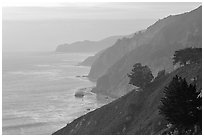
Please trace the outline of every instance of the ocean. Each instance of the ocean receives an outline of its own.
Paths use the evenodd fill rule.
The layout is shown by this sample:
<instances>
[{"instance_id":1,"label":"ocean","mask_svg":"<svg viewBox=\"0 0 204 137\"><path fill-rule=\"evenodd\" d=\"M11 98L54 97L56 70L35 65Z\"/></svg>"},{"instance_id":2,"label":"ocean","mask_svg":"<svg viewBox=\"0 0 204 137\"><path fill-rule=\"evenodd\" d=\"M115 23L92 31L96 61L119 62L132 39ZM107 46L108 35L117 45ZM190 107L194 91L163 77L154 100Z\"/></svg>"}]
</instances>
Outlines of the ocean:
<instances>
[{"instance_id":1,"label":"ocean","mask_svg":"<svg viewBox=\"0 0 204 137\"><path fill-rule=\"evenodd\" d=\"M90 92L91 88L96 85L85 77L80 77L88 74L91 67L77 66L78 63L82 61L92 54L59 54L48 52L12 53L3 53L2 62L2 131L4 135L11 134L19 135L26 134L33 135L41 134L39 135L50 134L63 127L68 123L80 116L89 112L111 101ZM80 90L84 90L87 94L82 98L75 97L75 92Z\"/></svg>"}]
</instances>

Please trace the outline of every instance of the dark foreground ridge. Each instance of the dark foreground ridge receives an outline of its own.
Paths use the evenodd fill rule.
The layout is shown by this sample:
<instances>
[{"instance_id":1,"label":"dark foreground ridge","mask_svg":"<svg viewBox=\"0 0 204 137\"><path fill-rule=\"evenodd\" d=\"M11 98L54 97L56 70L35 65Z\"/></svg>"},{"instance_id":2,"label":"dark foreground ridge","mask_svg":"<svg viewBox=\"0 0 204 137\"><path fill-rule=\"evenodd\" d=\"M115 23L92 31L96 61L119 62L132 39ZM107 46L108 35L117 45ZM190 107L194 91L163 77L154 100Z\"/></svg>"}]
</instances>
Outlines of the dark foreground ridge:
<instances>
[{"instance_id":1,"label":"dark foreground ridge","mask_svg":"<svg viewBox=\"0 0 204 137\"><path fill-rule=\"evenodd\" d=\"M177 75L181 77L186 79L188 83L192 83L193 78L198 77L196 82L197 88L201 89L202 83L202 64L193 64L191 65L187 65L177 69L170 73L155 80L147 87L142 91L133 91L110 103L87 114L76 119L72 122L68 124L63 128L52 134L55 135L70 135L79 134L88 135L86 134L92 135L121 134L130 134L128 135L135 134L139 135L152 134L162 134L167 128L167 123L161 115L159 115L159 111L158 107L161 103L160 101L163 96L163 92L164 88L168 85L174 76Z\"/></svg>"}]
</instances>

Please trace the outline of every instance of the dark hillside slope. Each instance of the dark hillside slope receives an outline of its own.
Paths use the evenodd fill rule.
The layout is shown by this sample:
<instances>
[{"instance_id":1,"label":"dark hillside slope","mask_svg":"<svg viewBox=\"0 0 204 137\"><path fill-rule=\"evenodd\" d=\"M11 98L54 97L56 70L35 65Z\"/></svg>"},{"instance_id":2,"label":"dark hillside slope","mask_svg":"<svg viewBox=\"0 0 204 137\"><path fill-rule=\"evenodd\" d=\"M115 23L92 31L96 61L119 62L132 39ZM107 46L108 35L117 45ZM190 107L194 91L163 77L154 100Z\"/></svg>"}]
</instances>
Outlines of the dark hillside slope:
<instances>
[{"instance_id":1,"label":"dark hillside slope","mask_svg":"<svg viewBox=\"0 0 204 137\"><path fill-rule=\"evenodd\" d=\"M166 127L166 122L158 113L158 107L160 103L160 100L163 95L163 90L165 86L167 86L174 76L177 75L187 79L187 83L192 83L191 79L198 76L198 87L201 88L202 71L202 67L201 63L196 65L189 65L180 68L167 75L160 78L151 83L144 91L133 91L112 102L81 117L75 120L63 128L54 133L55 135L60 134L93 134L103 135L104 134L160 134Z\"/></svg>"},{"instance_id":2,"label":"dark hillside slope","mask_svg":"<svg viewBox=\"0 0 204 137\"><path fill-rule=\"evenodd\" d=\"M154 75L160 70L164 69L168 71L172 71L173 69L172 56L176 50L182 49L186 47L192 47L190 46L198 47L202 47L202 7L197 8L197 9L190 12L179 15L167 17L170 21L174 17L174 21L163 27L155 34L148 44L145 44L136 48L124 56L108 69L104 75L97 80L97 87L93 90L97 93L101 93L119 97L127 93L129 88L128 81L127 73L131 71L133 65L139 62L150 67ZM154 26L161 23L165 20L161 20L151 27L146 30L151 32L151 29L156 29Z\"/></svg>"}]
</instances>

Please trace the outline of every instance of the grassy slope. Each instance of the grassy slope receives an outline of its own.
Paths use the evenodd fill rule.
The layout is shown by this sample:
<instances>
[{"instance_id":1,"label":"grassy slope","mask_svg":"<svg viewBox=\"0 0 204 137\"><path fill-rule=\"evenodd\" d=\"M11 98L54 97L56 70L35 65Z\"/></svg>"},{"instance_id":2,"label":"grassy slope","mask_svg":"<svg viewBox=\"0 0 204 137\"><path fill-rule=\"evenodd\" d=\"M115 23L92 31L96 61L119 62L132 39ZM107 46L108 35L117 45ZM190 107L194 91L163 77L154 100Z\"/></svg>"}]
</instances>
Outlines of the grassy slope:
<instances>
[{"instance_id":1,"label":"grassy slope","mask_svg":"<svg viewBox=\"0 0 204 137\"><path fill-rule=\"evenodd\" d=\"M163 77L157 80L156 80L143 91L137 92L133 91L109 104L104 106L89 113L75 120L63 128L53 134L144 134L160 134L165 128L166 123L164 119L158 114L158 105L160 104L160 100L163 95L163 90L166 85L171 81L173 76L178 75L186 78L189 83L193 77L199 76L198 83L198 87L201 88L202 72L202 65L187 65L189 66L182 67Z\"/></svg>"}]
</instances>

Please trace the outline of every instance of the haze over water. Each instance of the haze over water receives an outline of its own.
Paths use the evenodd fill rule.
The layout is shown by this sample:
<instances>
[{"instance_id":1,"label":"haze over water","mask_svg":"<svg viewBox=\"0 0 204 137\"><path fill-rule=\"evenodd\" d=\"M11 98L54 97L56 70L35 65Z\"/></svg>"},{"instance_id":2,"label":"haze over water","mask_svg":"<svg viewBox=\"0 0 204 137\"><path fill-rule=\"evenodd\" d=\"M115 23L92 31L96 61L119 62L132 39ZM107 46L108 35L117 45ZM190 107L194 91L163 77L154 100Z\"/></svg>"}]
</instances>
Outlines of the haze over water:
<instances>
[{"instance_id":1,"label":"haze over water","mask_svg":"<svg viewBox=\"0 0 204 137\"><path fill-rule=\"evenodd\" d=\"M20 5L15 4L18 0L14 0L15 2L10 3L2 9L2 27L3 51L54 51L57 45L65 43L72 43L77 41L90 40L96 41L114 35L128 35L144 29L158 20L170 15L178 14L192 10L199 6L199 3L159 3L161 2L154 3L120 2L92 3L88 2L84 3L66 3L62 0L49 0L45 2L47 0L26 0ZM49 1L55 1L54 5L50 5ZM30 4L26 1L34 1L35 4Z\"/></svg>"},{"instance_id":2,"label":"haze over water","mask_svg":"<svg viewBox=\"0 0 204 137\"><path fill-rule=\"evenodd\" d=\"M91 87L96 85L85 78L75 77L78 76L87 75L90 68L86 67L76 66L82 60L90 54L65 54L43 53L3 53L3 81L2 85L3 91L2 95L3 105L3 134L49 134L66 125L66 123L89 111L87 109L92 110L106 103L103 99L97 98L95 94L91 93L82 98L75 98L74 93L79 89L85 87Z\"/></svg>"}]
</instances>

